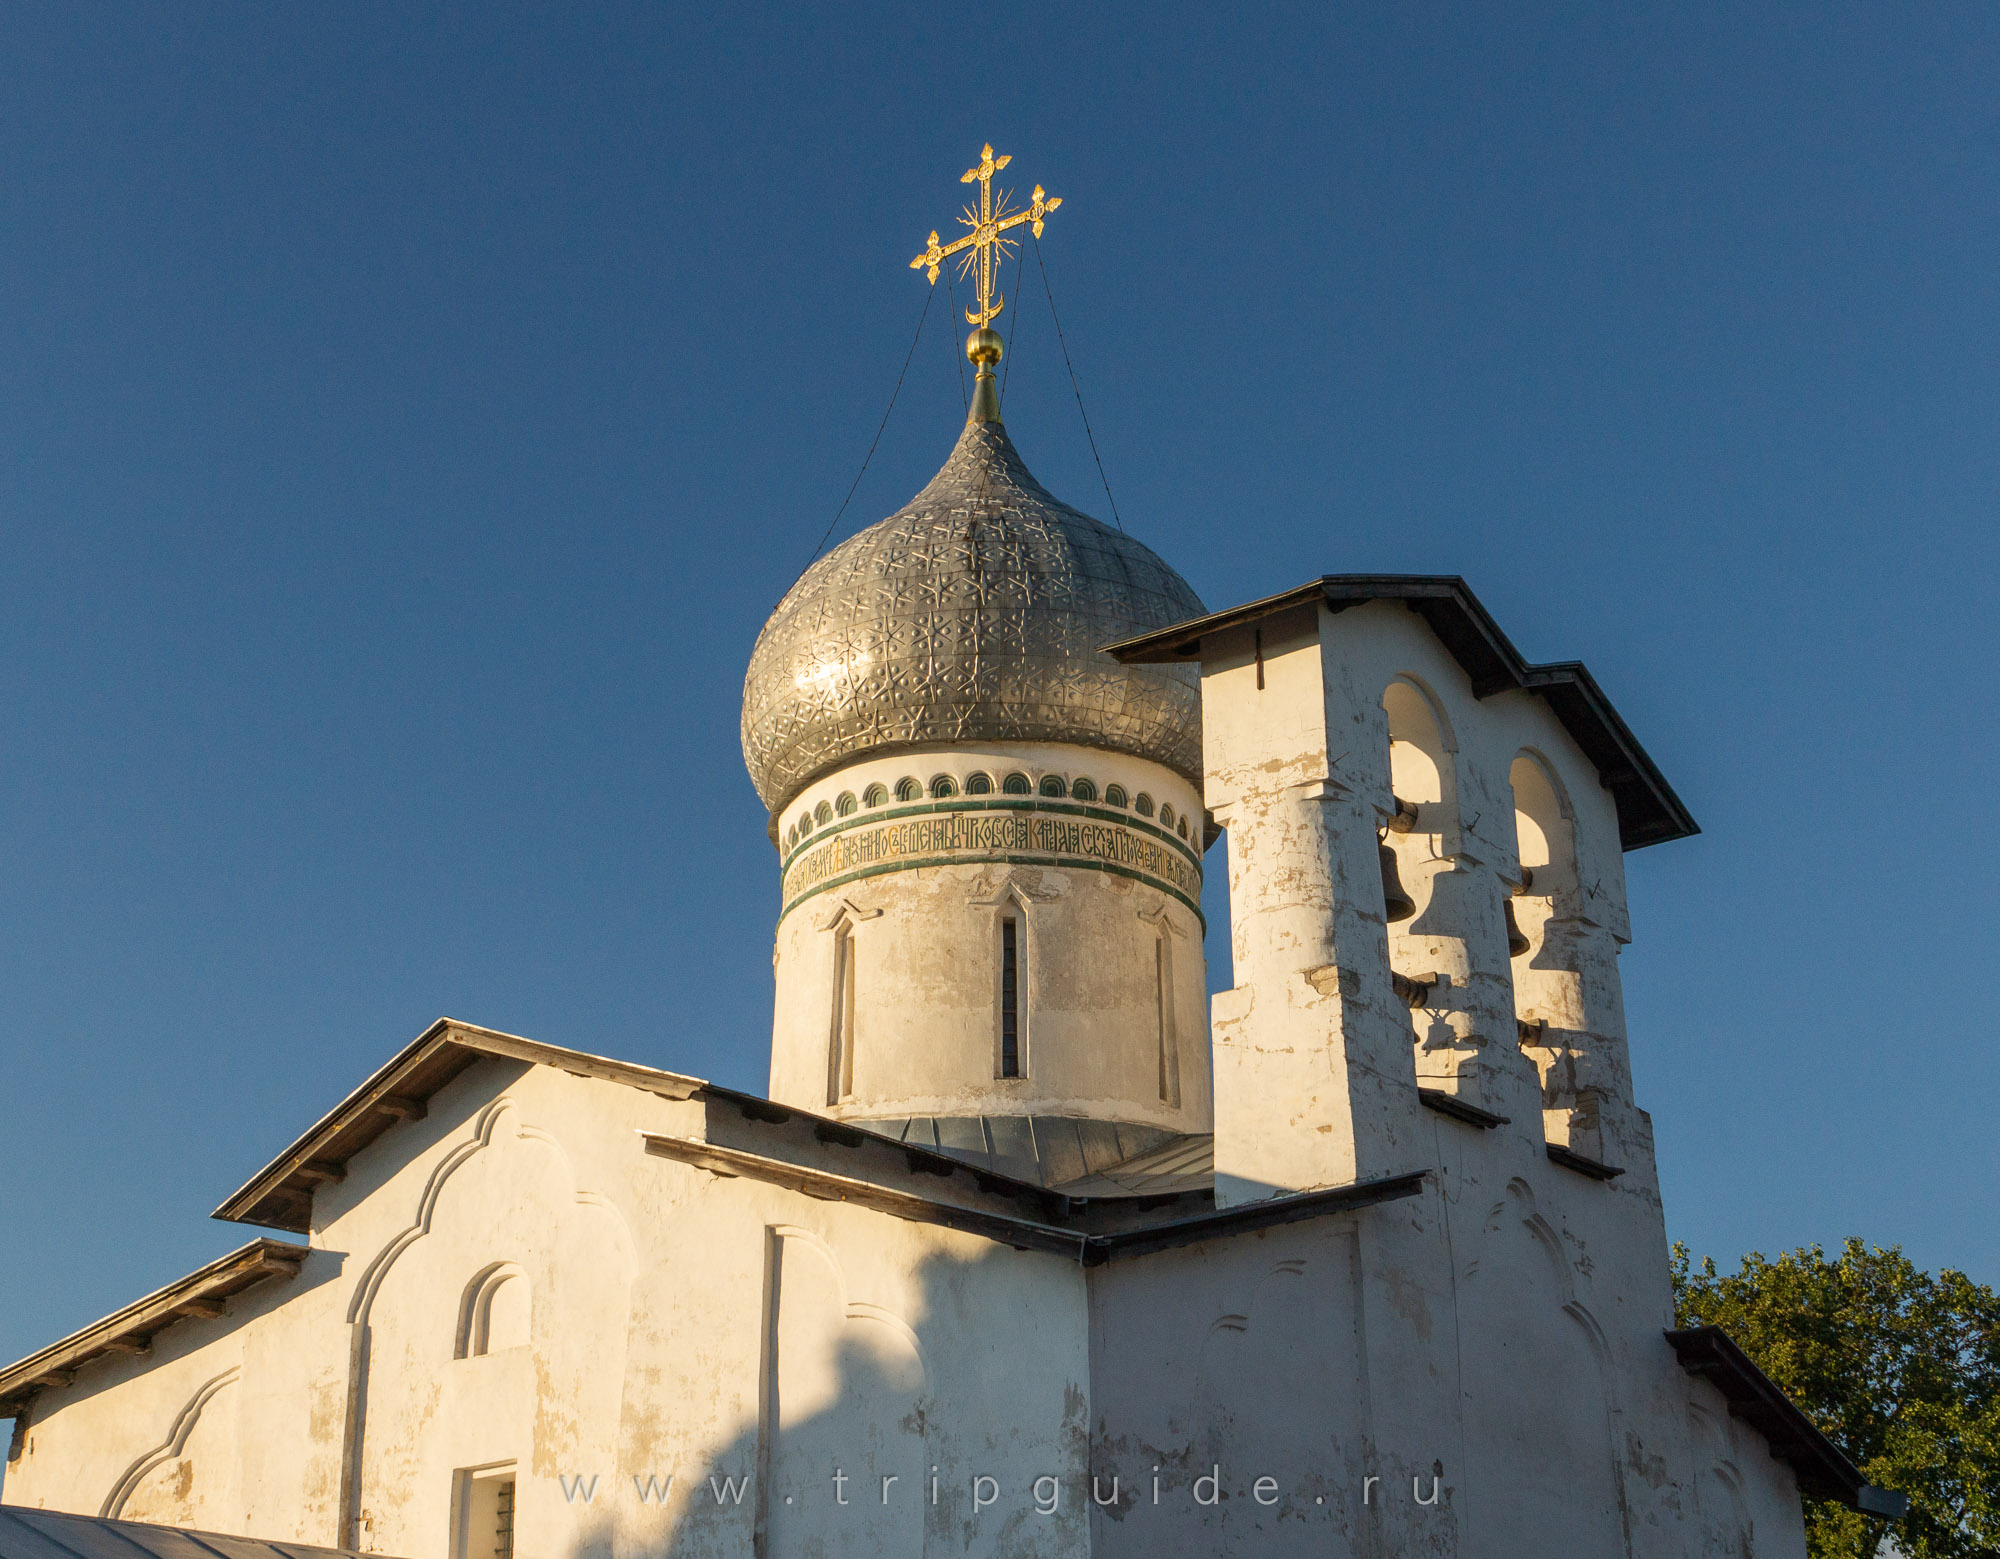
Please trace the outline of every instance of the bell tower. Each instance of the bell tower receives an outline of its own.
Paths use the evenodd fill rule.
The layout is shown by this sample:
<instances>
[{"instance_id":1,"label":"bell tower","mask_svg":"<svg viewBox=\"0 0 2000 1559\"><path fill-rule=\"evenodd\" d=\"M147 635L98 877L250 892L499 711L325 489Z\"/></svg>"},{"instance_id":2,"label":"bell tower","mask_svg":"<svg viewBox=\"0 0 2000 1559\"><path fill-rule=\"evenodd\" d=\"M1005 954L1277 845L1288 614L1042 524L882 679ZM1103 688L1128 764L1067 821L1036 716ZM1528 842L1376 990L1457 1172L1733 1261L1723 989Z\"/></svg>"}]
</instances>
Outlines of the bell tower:
<instances>
[{"instance_id":1,"label":"bell tower","mask_svg":"<svg viewBox=\"0 0 2000 1559\"><path fill-rule=\"evenodd\" d=\"M1527 664L1459 578L1336 574L1270 599L1112 646L1127 663L1201 667L1206 801L1228 834L1235 987L1213 998L1215 1189L1218 1204L1239 1203L1395 1175L1430 1162L1440 1114L1510 1150L1540 1154L1583 1179L1655 1195L1650 1124L1633 1100L1616 957L1629 936L1622 852L1698 831L1680 801L1580 664Z\"/></svg>"}]
</instances>

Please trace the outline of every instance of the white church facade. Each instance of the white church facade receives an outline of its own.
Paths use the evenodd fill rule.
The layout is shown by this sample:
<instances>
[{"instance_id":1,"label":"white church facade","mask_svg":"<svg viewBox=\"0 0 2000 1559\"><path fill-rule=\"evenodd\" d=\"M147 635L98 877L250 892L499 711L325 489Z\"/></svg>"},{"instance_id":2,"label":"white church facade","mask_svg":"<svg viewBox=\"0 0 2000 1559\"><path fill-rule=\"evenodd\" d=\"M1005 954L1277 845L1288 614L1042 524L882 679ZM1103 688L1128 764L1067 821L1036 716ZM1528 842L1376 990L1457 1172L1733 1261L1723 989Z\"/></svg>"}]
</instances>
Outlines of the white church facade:
<instances>
[{"instance_id":1,"label":"white church facade","mask_svg":"<svg viewBox=\"0 0 2000 1559\"><path fill-rule=\"evenodd\" d=\"M770 816L781 881L769 1097L441 1020L227 1200L216 1216L277 1232L1 1372L6 1503L421 1559L942 1555L1761 1556L1804 1555L1800 1493L1870 1502L1856 1470L1718 1332L1676 1332L1650 1122L1633 1098L1617 962L1629 930L1622 853L1696 831L1671 789L1581 664L1529 665L1458 578L1336 575L1218 614L1142 543L1055 500L1029 475L1000 418L979 330L980 389L953 455L924 493L815 563L765 626L745 684L744 755ZM1208 999L1202 876L1226 858L1235 987Z\"/></svg>"}]
</instances>

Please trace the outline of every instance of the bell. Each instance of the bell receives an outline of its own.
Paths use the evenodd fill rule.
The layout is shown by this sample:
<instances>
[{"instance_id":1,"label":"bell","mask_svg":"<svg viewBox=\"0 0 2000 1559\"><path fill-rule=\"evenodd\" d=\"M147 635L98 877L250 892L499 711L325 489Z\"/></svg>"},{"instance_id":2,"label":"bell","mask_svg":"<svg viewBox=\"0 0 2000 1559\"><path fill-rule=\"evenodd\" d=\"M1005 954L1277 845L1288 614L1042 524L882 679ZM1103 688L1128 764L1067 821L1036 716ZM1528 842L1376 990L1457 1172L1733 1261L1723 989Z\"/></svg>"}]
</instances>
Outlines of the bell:
<instances>
[{"instance_id":1,"label":"bell","mask_svg":"<svg viewBox=\"0 0 2000 1559\"><path fill-rule=\"evenodd\" d=\"M1378 845L1385 904L1385 920L1389 923L1396 923L1410 918L1416 914L1416 905L1400 882L1395 851L1385 843Z\"/></svg>"},{"instance_id":2,"label":"bell","mask_svg":"<svg viewBox=\"0 0 2000 1559\"><path fill-rule=\"evenodd\" d=\"M1510 898L1503 900L1504 921L1510 957L1519 957L1529 952L1531 944L1519 928Z\"/></svg>"}]
</instances>

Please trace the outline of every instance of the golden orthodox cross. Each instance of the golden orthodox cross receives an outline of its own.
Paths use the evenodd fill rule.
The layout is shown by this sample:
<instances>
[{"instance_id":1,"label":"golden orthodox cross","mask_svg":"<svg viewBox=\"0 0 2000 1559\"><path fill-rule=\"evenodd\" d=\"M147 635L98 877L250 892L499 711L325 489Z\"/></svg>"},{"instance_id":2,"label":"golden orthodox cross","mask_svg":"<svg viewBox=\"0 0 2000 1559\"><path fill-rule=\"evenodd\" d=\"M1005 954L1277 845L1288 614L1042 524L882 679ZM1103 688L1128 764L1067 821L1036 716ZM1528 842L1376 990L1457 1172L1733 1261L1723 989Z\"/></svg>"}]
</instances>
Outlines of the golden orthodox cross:
<instances>
[{"instance_id":1,"label":"golden orthodox cross","mask_svg":"<svg viewBox=\"0 0 2000 1559\"><path fill-rule=\"evenodd\" d=\"M979 206L965 205L960 220L970 231L948 245L941 245L938 232L930 232L927 249L910 262L911 269L927 269L929 282L935 285L944 259L971 250L960 263L962 274L976 266L978 307L967 311L966 321L982 329L1005 308L1004 298L995 300L994 283L998 263L1014 246L1000 235L1023 224L1032 224L1031 231L1037 239L1041 236L1046 215L1061 205L1062 197L1047 197L1041 186L1035 185L1029 206L1011 211L1007 209L1008 192L1003 190L996 203L992 189L992 178L1011 161L1011 154L996 157L990 144L983 147L981 164L962 175L961 184L980 183Z\"/></svg>"}]
</instances>

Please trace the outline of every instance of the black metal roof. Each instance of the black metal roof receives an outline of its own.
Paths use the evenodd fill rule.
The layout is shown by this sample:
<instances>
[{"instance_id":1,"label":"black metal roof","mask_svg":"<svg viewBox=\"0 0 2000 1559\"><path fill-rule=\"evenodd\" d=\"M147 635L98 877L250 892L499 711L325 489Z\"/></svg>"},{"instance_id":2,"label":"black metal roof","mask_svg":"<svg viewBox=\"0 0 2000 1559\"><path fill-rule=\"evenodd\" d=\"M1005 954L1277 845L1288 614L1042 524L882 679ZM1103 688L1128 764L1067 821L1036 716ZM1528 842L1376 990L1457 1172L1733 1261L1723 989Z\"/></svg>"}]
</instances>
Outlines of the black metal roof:
<instances>
[{"instance_id":1,"label":"black metal roof","mask_svg":"<svg viewBox=\"0 0 2000 1559\"><path fill-rule=\"evenodd\" d=\"M47 1384L67 1384L78 1367L111 1353L145 1354L156 1334L188 1318L221 1316L229 1299L273 1277L293 1278L310 1252L306 1246L261 1237L53 1344L0 1370L0 1417L14 1415ZM0 1546L0 1559L13 1559L12 1551Z\"/></svg>"},{"instance_id":2,"label":"black metal roof","mask_svg":"<svg viewBox=\"0 0 2000 1559\"><path fill-rule=\"evenodd\" d=\"M1541 696L1593 764L1616 803L1622 845L1628 850L1697 834L1700 828L1584 665L1577 661L1537 664L1525 660L1460 576L1352 574L1323 576L1293 590L1105 646L1109 654L1128 663L1183 663L1200 655L1203 637L1249 624L1309 603L1322 602L1334 613L1376 600L1400 601L1422 618L1467 674L1477 698L1513 689Z\"/></svg>"},{"instance_id":3,"label":"black metal roof","mask_svg":"<svg viewBox=\"0 0 2000 1559\"><path fill-rule=\"evenodd\" d=\"M1727 1399L1731 1415L1751 1424L1768 1441L1773 1455L1793 1467L1801 1492L1812 1498L1835 1500L1863 1513L1894 1518L1907 1512L1908 1496L1869 1485L1850 1459L1718 1326L1702 1325L1665 1333L1683 1367L1713 1384Z\"/></svg>"},{"instance_id":4,"label":"black metal roof","mask_svg":"<svg viewBox=\"0 0 2000 1559\"><path fill-rule=\"evenodd\" d=\"M141 1555L159 1559L333 1559L359 1559L356 1551L198 1531L174 1527L0 1504L0 1555L7 1559L134 1559Z\"/></svg>"}]
</instances>

